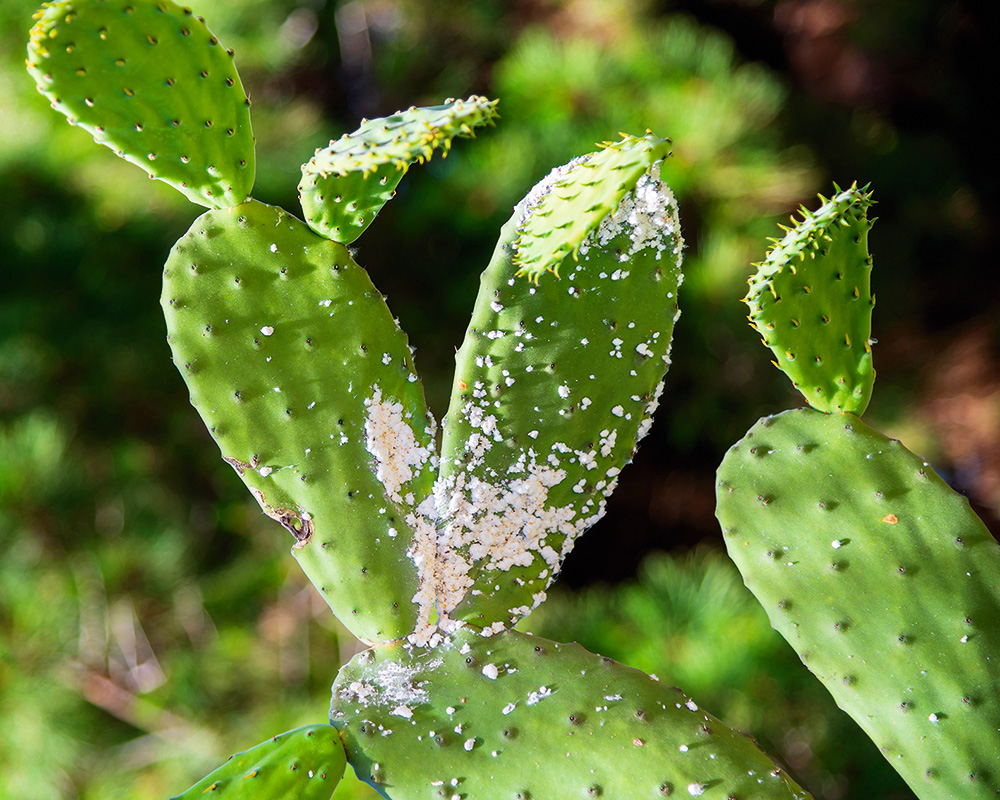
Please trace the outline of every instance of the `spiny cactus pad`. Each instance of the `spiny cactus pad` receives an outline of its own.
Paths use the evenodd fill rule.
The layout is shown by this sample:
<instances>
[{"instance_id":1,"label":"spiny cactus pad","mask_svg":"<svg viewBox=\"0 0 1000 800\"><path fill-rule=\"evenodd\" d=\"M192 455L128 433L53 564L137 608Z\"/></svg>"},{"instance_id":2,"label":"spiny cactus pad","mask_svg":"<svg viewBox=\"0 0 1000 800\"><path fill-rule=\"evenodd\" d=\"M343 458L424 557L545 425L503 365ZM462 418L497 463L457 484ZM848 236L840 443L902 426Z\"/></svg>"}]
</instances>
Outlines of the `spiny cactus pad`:
<instances>
[{"instance_id":1,"label":"spiny cactus pad","mask_svg":"<svg viewBox=\"0 0 1000 800\"><path fill-rule=\"evenodd\" d=\"M195 203L209 207L225 208L245 201L254 181L254 142L250 124L249 105L230 52L222 46L200 17L168 0L62 0L47 4L37 13L28 50L28 69L53 107L122 157L174 187Z\"/></svg>"},{"instance_id":2,"label":"spiny cactus pad","mask_svg":"<svg viewBox=\"0 0 1000 800\"><path fill-rule=\"evenodd\" d=\"M749 736L734 731L698 707L691 698L638 671L590 653L578 645L566 645L508 630L486 641L475 634L456 634L438 648L426 649L395 643L363 652L343 668L334 685L330 719L343 733L349 759L359 776L392 800L440 798L544 800L548 798L643 798L703 796L707 798L806 798L810 797L760 751Z\"/></svg>"},{"instance_id":3,"label":"spiny cactus pad","mask_svg":"<svg viewBox=\"0 0 1000 800\"><path fill-rule=\"evenodd\" d=\"M580 247L580 257L561 276L547 275L537 285L516 275L514 239L534 207L522 202L504 228L490 267L484 272L474 313L457 361L455 380L442 443L441 475L435 490L439 524L436 540L427 542L427 580L422 579L423 607L482 628L502 629L537 606L577 537L603 515L605 500L650 424L669 362L671 338L676 316L682 245L676 202L655 168L638 176L620 206ZM567 183L558 169L550 179Z\"/></svg>"},{"instance_id":4,"label":"spiny cactus pad","mask_svg":"<svg viewBox=\"0 0 1000 800\"><path fill-rule=\"evenodd\" d=\"M872 308L875 302L870 290L871 259L868 253L867 235L872 224L865 216L872 202L870 193L853 186L825 201L815 213L802 208L802 217L771 250L752 279L746 299L751 323L775 355L775 365L785 372L809 403L819 411L863 413L870 399L874 378L870 341Z\"/></svg>"},{"instance_id":5,"label":"spiny cactus pad","mask_svg":"<svg viewBox=\"0 0 1000 800\"><path fill-rule=\"evenodd\" d=\"M365 121L357 131L330 142L327 148L317 151L312 159L303 166L299 194L306 221L317 233L347 245L359 237L394 193L396 187L411 164L426 162L438 148L446 155L455 136L472 136L475 127L492 122L496 117L496 102L476 95L464 100L450 100L441 106L421 108L412 107L388 117Z\"/></svg>"},{"instance_id":6,"label":"spiny cactus pad","mask_svg":"<svg viewBox=\"0 0 1000 800\"><path fill-rule=\"evenodd\" d=\"M513 262L520 275L527 275L536 283L545 272L558 273L561 264L569 254L577 255L578 249L585 240L618 205L623 198L650 167L670 154L671 144L669 139L660 139L648 133L643 137L626 136L618 143L604 142L600 151L576 159L537 185L535 190L525 201L526 213L518 227Z\"/></svg>"},{"instance_id":7,"label":"spiny cactus pad","mask_svg":"<svg viewBox=\"0 0 1000 800\"><path fill-rule=\"evenodd\" d=\"M718 515L731 556L773 623L848 713L856 720L923 800L993 798L1000 795L1000 548L964 498L950 489L923 460L850 415L830 415L803 408L763 419L729 452L718 472Z\"/></svg>"},{"instance_id":8,"label":"spiny cactus pad","mask_svg":"<svg viewBox=\"0 0 1000 800\"><path fill-rule=\"evenodd\" d=\"M172 800L201 800L205 795L222 800L271 800L282 797L293 797L297 800L329 800L338 785L346 767L346 754L337 730L328 725L311 725L298 728L276 736L248 750L234 755L224 764Z\"/></svg>"},{"instance_id":9,"label":"spiny cactus pad","mask_svg":"<svg viewBox=\"0 0 1000 800\"><path fill-rule=\"evenodd\" d=\"M345 248L313 233L302 222L276 208L252 201L233 208L205 212L173 249L165 268L162 302L175 361L191 391L192 401L231 463L265 510L297 536L293 553L339 618L361 639L380 642L411 633L415 624L416 568L407 555L417 518L416 506L430 494L436 460L433 455L434 425L428 415L407 340L363 269L355 264Z\"/></svg>"}]
</instances>

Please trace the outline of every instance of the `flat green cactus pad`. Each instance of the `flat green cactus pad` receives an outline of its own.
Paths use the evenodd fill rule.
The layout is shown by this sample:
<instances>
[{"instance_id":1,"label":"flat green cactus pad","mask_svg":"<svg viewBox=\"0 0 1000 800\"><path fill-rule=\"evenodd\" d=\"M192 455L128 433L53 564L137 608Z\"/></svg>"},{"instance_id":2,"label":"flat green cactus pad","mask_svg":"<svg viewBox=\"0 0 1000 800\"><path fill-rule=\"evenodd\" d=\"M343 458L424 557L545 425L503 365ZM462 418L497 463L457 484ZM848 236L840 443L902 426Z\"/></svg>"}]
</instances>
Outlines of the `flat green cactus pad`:
<instances>
[{"instance_id":1,"label":"flat green cactus pad","mask_svg":"<svg viewBox=\"0 0 1000 800\"><path fill-rule=\"evenodd\" d=\"M284 797L293 797L297 800L329 800L342 778L346 765L346 754L337 730L328 725L311 725L298 728L276 736L248 750L234 755L227 762L172 800L199 800L206 796L220 800L273 800Z\"/></svg>"},{"instance_id":2,"label":"flat green cactus pad","mask_svg":"<svg viewBox=\"0 0 1000 800\"><path fill-rule=\"evenodd\" d=\"M759 265L745 300L750 309L749 320L776 357L775 365L785 372L810 404L820 411L862 414L870 399L874 378L870 341L873 298L869 285L872 261L868 253L867 235L872 223L865 216L872 202L870 193L853 186L825 201L815 213L802 209L802 217Z\"/></svg>"},{"instance_id":3,"label":"flat green cactus pad","mask_svg":"<svg viewBox=\"0 0 1000 800\"><path fill-rule=\"evenodd\" d=\"M368 277L342 246L317 235L282 210L252 201L234 208L205 212L173 249L165 269L162 302L175 361L187 382L194 404L230 462L268 513L297 536L293 553L339 618L360 638L381 642L411 633L415 624L416 568L407 555L417 529L426 524L418 506L429 497L437 461L432 452L435 426L428 415L406 338Z\"/></svg>"},{"instance_id":4,"label":"flat green cactus pad","mask_svg":"<svg viewBox=\"0 0 1000 800\"><path fill-rule=\"evenodd\" d=\"M654 168L636 178L632 190L592 236L580 244L580 257L559 276L547 275L536 285L516 272L514 239L531 209L523 202L504 228L492 261L484 275L471 323L457 358L456 374L442 444L441 475L435 491L440 523L436 540L428 543L422 590L422 607L485 629L497 630L511 624L539 603L577 537L603 515L605 500L650 424L668 365L672 332L676 317L682 243L675 199Z\"/></svg>"},{"instance_id":5,"label":"flat green cactus pad","mask_svg":"<svg viewBox=\"0 0 1000 800\"><path fill-rule=\"evenodd\" d=\"M1000 792L1000 548L964 498L950 489L926 462L850 415L831 415L800 409L761 420L729 451L718 473L718 513L730 554L773 624L923 800L995 798Z\"/></svg>"},{"instance_id":6,"label":"flat green cactus pad","mask_svg":"<svg viewBox=\"0 0 1000 800\"><path fill-rule=\"evenodd\" d=\"M249 103L233 62L232 52L225 49L200 18L169 0L62 0L47 4L37 13L28 50L28 71L55 108L122 157L182 192L189 200L204 206L221 208L243 203L252 189L254 177L254 141L250 124Z\"/></svg>"},{"instance_id":7,"label":"flat green cactus pad","mask_svg":"<svg viewBox=\"0 0 1000 800\"><path fill-rule=\"evenodd\" d=\"M625 136L621 142L603 144L601 150L574 160L539 184L525 202L526 212L518 228L513 262L520 275L527 275L536 283L544 272L557 273L567 255L576 255L580 246L618 206L623 197L632 190L637 180L654 164L670 154L671 144L669 139L659 139L648 133L643 137Z\"/></svg>"},{"instance_id":8,"label":"flat green cactus pad","mask_svg":"<svg viewBox=\"0 0 1000 800\"><path fill-rule=\"evenodd\" d=\"M392 800L441 797L471 800L577 798L729 797L744 800L810 797L756 747L750 736L733 731L676 688L668 687L641 672L590 653L578 645L565 645L510 630L485 641L476 634L457 635L433 650L393 644L359 654L343 668L334 685L330 720L342 730L350 762L360 777Z\"/></svg>"},{"instance_id":9,"label":"flat green cactus pad","mask_svg":"<svg viewBox=\"0 0 1000 800\"><path fill-rule=\"evenodd\" d=\"M441 106L421 108L412 107L388 117L365 121L358 130L330 143L301 168L303 175L298 188L306 221L317 233L347 245L357 239L393 195L396 187L412 163L422 163L431 158L435 150L443 150L446 155L455 136L471 136L475 127L490 123L496 118L496 102L476 95L464 100L450 100Z\"/></svg>"}]
</instances>

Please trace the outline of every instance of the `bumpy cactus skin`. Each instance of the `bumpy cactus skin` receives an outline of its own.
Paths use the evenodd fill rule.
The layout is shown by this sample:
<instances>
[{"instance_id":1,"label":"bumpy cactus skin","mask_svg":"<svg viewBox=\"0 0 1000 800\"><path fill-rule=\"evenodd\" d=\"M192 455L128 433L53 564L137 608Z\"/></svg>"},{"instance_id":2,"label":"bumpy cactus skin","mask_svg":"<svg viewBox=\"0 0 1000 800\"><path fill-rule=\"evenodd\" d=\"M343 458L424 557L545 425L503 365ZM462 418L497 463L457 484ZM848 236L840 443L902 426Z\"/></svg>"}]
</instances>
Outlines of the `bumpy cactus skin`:
<instances>
[{"instance_id":1,"label":"bumpy cactus skin","mask_svg":"<svg viewBox=\"0 0 1000 800\"><path fill-rule=\"evenodd\" d=\"M407 169L496 117L495 102L476 97L366 122L306 163L299 189L308 223L252 199L253 147L248 105L230 56L198 17L166 0L61 0L40 11L29 49L29 70L55 107L125 157L209 208L173 247L164 270L162 304L174 360L207 427L262 508L294 536L293 554L332 609L351 631L374 647L348 665L334 684L333 726L299 728L238 755L180 796L329 798L349 756L354 768L388 797L532 798L705 796L788 799L809 797L743 735L733 732L676 689L572 645L558 645L507 629L541 601L577 536L603 514L606 499L650 424L669 362L683 247L675 199L659 178L658 162L669 153L669 140L628 136L555 171L517 206L486 272L457 368L439 462L435 434L406 338L377 290L346 248L371 222Z\"/></svg>"},{"instance_id":2,"label":"bumpy cactus skin","mask_svg":"<svg viewBox=\"0 0 1000 800\"><path fill-rule=\"evenodd\" d=\"M872 224L865 215L872 202L870 193L853 186L825 201L816 212L801 211L802 217L771 250L752 279L747 297L751 322L776 357L775 365L787 374L809 403L819 411L863 413L870 399L875 375L870 344L873 298L870 288L872 260L868 253L867 236Z\"/></svg>"},{"instance_id":3,"label":"bumpy cactus skin","mask_svg":"<svg viewBox=\"0 0 1000 800\"><path fill-rule=\"evenodd\" d=\"M272 800L283 797L293 797L299 800L329 800L345 771L346 754L338 732L328 725L311 725L295 729L274 737L244 752L235 754L227 762L172 800L199 800L207 795L218 800Z\"/></svg>"},{"instance_id":4,"label":"bumpy cactus skin","mask_svg":"<svg viewBox=\"0 0 1000 800\"><path fill-rule=\"evenodd\" d=\"M363 269L356 265L344 247L319 236L280 209L252 201L230 209L205 212L175 246L165 268L162 302L175 361L191 391L192 401L233 466L266 511L297 536L293 553L336 614L358 637L370 642L391 640L410 633L415 625L416 569L406 554L412 542L415 504L430 494L435 463L432 453L435 426L428 415L407 340Z\"/></svg>"},{"instance_id":5,"label":"bumpy cactus skin","mask_svg":"<svg viewBox=\"0 0 1000 800\"><path fill-rule=\"evenodd\" d=\"M437 648L411 648L395 642L360 654L343 668L334 686L331 721L343 731L350 761L360 777L392 800L433 797L504 798L651 798L677 796L804 799L810 797L759 750L749 736L735 732L703 710L677 688L665 686L644 673L590 653L576 644L561 644L509 630L490 639L459 633Z\"/></svg>"},{"instance_id":6,"label":"bumpy cactus skin","mask_svg":"<svg viewBox=\"0 0 1000 800\"><path fill-rule=\"evenodd\" d=\"M391 197L410 164L426 162L439 149L446 155L455 136L472 136L474 127L492 123L496 116L496 102L476 95L465 100L451 100L441 106L425 108L412 107L388 117L365 121L359 129L330 143L302 167L299 195L306 221L318 234L348 245L360 236Z\"/></svg>"},{"instance_id":7,"label":"bumpy cactus skin","mask_svg":"<svg viewBox=\"0 0 1000 800\"><path fill-rule=\"evenodd\" d=\"M544 272L556 273L567 255L576 256L579 247L604 218L615 210L622 199L635 185L636 181L654 164L670 154L671 144L669 139L660 139L648 132L644 137L626 136L622 143L605 143L601 150L575 160L562 169L534 202L534 212L519 228L514 262L520 273L537 282Z\"/></svg>"},{"instance_id":8,"label":"bumpy cactus skin","mask_svg":"<svg viewBox=\"0 0 1000 800\"><path fill-rule=\"evenodd\" d=\"M251 129L248 100L235 68L232 52L225 49L200 18L169 0L59 0L38 11L28 50L28 68L40 90L60 112L119 155L181 191L190 201L209 207L223 208L245 201L254 182L254 141Z\"/></svg>"},{"instance_id":9,"label":"bumpy cactus skin","mask_svg":"<svg viewBox=\"0 0 1000 800\"><path fill-rule=\"evenodd\" d=\"M471 323L459 354L442 447L441 477L436 489L439 514L445 521L435 544L446 556L437 562L439 612L482 628L510 625L539 603L577 537L603 515L605 500L651 423L667 369L675 319L683 243L674 198L655 167L639 177L618 208L580 245L578 261L567 260L561 277L546 274L537 284L516 275L519 233L532 225L547 194L571 184L572 167L556 170L527 196L504 228L489 268L484 272ZM619 148L635 147L626 140Z\"/></svg>"},{"instance_id":10,"label":"bumpy cactus skin","mask_svg":"<svg viewBox=\"0 0 1000 800\"><path fill-rule=\"evenodd\" d=\"M925 461L844 411L864 409L871 392L869 261L866 245L868 195L852 187L803 217L760 267L747 298L753 323L806 398L822 412L803 408L760 420L729 452L718 472L717 512L730 554L775 627L923 800L1000 797L1000 548L964 498L949 488Z\"/></svg>"},{"instance_id":11,"label":"bumpy cactus skin","mask_svg":"<svg viewBox=\"0 0 1000 800\"><path fill-rule=\"evenodd\" d=\"M964 498L949 488L927 463L851 415L829 415L802 408L760 421L728 454L719 471L718 513L731 555L777 629L919 795L927 800L996 797L1000 792L1000 630L1000 548Z\"/></svg>"}]
</instances>

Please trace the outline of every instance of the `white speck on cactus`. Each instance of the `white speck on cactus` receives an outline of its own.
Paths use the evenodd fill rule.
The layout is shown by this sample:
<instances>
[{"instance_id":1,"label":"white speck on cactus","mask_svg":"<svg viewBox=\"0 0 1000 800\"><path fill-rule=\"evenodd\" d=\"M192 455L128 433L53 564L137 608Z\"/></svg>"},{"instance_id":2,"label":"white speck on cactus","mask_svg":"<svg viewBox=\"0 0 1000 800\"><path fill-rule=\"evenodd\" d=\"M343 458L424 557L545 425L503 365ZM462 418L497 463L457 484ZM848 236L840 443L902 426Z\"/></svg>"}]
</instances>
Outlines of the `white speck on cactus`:
<instances>
[{"instance_id":1,"label":"white speck on cactus","mask_svg":"<svg viewBox=\"0 0 1000 800\"><path fill-rule=\"evenodd\" d=\"M464 749L467 751L472 751L475 745L475 738L469 738L464 743Z\"/></svg>"},{"instance_id":2,"label":"white speck on cactus","mask_svg":"<svg viewBox=\"0 0 1000 800\"><path fill-rule=\"evenodd\" d=\"M492 680L497 679L498 675L498 667L494 664L490 663L485 665L482 669L483 675Z\"/></svg>"},{"instance_id":3,"label":"white speck on cactus","mask_svg":"<svg viewBox=\"0 0 1000 800\"><path fill-rule=\"evenodd\" d=\"M558 393L560 397L565 398L569 397L570 391L570 387L565 384L558 387Z\"/></svg>"},{"instance_id":4,"label":"white speck on cactus","mask_svg":"<svg viewBox=\"0 0 1000 800\"><path fill-rule=\"evenodd\" d=\"M265 336L270 336L273 334L274 330L273 326L264 326L260 328L260 332Z\"/></svg>"},{"instance_id":5,"label":"white speck on cactus","mask_svg":"<svg viewBox=\"0 0 1000 800\"><path fill-rule=\"evenodd\" d=\"M258 469L258 473L263 477L267 477L273 472L273 468L267 466L263 466Z\"/></svg>"},{"instance_id":6,"label":"white speck on cactus","mask_svg":"<svg viewBox=\"0 0 1000 800\"><path fill-rule=\"evenodd\" d=\"M624 414L624 408L620 405L615 405L611 410L612 414L618 417L622 417Z\"/></svg>"},{"instance_id":7,"label":"white speck on cactus","mask_svg":"<svg viewBox=\"0 0 1000 800\"><path fill-rule=\"evenodd\" d=\"M696 783L692 783L687 786L687 790L690 795L694 796L698 796L702 795L705 791L706 787L704 784Z\"/></svg>"},{"instance_id":8,"label":"white speck on cactus","mask_svg":"<svg viewBox=\"0 0 1000 800\"><path fill-rule=\"evenodd\" d=\"M683 744L679 746L678 750L682 753L687 753L689 750L689 746L685 744Z\"/></svg>"},{"instance_id":9,"label":"white speck on cactus","mask_svg":"<svg viewBox=\"0 0 1000 800\"><path fill-rule=\"evenodd\" d=\"M515 710L516 704L511 702L504 706L501 712L505 715L508 715Z\"/></svg>"},{"instance_id":10,"label":"white speck on cactus","mask_svg":"<svg viewBox=\"0 0 1000 800\"><path fill-rule=\"evenodd\" d=\"M542 686L536 691L529 692L526 702L526 705L535 705L552 694L552 690L544 686Z\"/></svg>"},{"instance_id":11,"label":"white speck on cactus","mask_svg":"<svg viewBox=\"0 0 1000 800\"><path fill-rule=\"evenodd\" d=\"M696 703L692 700L687 700L685 705L689 710L693 712L698 712L699 708Z\"/></svg>"}]
</instances>

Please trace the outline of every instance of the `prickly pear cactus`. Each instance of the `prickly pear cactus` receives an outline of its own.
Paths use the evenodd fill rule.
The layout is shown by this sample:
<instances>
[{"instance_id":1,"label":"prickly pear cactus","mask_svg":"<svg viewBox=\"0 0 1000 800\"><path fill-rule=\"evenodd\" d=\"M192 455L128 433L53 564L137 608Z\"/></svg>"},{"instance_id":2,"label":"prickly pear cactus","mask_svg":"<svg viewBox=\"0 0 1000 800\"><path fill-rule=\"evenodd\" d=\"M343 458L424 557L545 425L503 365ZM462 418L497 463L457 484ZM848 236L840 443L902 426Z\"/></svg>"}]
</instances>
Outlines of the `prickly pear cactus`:
<instances>
[{"instance_id":1,"label":"prickly pear cactus","mask_svg":"<svg viewBox=\"0 0 1000 800\"><path fill-rule=\"evenodd\" d=\"M485 628L503 629L537 606L575 540L601 516L622 468L629 462L638 440L648 431L669 362L672 331L676 318L682 242L675 200L654 166L639 175L630 193L580 242L578 260L567 259L561 279L549 274L535 285L517 273L523 230L537 226L540 213L558 225L545 201L554 191L575 195L594 186L574 187L580 167L571 165L555 170L520 203L504 229L490 265L482 276L479 296L458 361L443 439L437 501L444 523L437 532L436 607L440 614ZM645 157L650 143L627 139L612 147L620 159ZM603 180L601 171L591 168L587 180Z\"/></svg>"},{"instance_id":2,"label":"prickly pear cactus","mask_svg":"<svg viewBox=\"0 0 1000 800\"><path fill-rule=\"evenodd\" d=\"M388 797L551 798L572 797L651 798L675 796L804 798L808 796L744 734L732 730L675 687L669 687L639 671L590 653L575 644L563 644L509 630L489 639L462 630L437 648L413 648L397 642L363 652L344 667L334 685L330 719L342 730L349 757L359 776Z\"/></svg>"},{"instance_id":3,"label":"prickly pear cactus","mask_svg":"<svg viewBox=\"0 0 1000 800\"><path fill-rule=\"evenodd\" d=\"M815 409L862 414L870 400L874 378L870 340L873 297L870 288L871 258L868 253L867 236L872 224L865 215L872 202L870 193L853 186L825 201L815 213L802 208L801 218L771 250L752 279L745 301L750 309L749 320L775 355L776 363Z\"/></svg>"},{"instance_id":4,"label":"prickly pear cactus","mask_svg":"<svg viewBox=\"0 0 1000 800\"><path fill-rule=\"evenodd\" d=\"M923 800L997 797L1000 788L1000 548L962 496L950 489L925 461L866 425L854 414L799 409L761 420L727 454L718 472L717 512L730 554L775 627ZM853 189L830 200L815 215L807 214L754 277L749 301L757 330L800 334L808 309L828 315L830 324L868 336L867 255L860 250L868 226L862 215L868 196L850 198ZM871 372L868 347L823 360L824 371L798 383L809 401L822 394L828 406L868 399L862 382L840 393L840 377ZM819 306L811 293L787 303L799 281L835 289ZM836 356L837 334L829 337L822 323L812 351ZM785 275L785 285L766 302L756 302L776 274ZM818 241L820 247L797 251L786 243ZM791 314L802 324L789 326ZM811 251L807 260L796 254Z\"/></svg>"},{"instance_id":5,"label":"prickly pear cactus","mask_svg":"<svg viewBox=\"0 0 1000 800\"><path fill-rule=\"evenodd\" d=\"M516 207L486 271L457 367L440 449L407 339L368 276L345 247L367 228L408 167L495 117L495 102L476 97L367 122L305 164L300 191L307 222L251 198L252 146L247 105L229 55L192 12L154 0L61 0L40 11L29 51L29 70L58 109L131 160L210 208L172 248L164 270L162 301L172 352L198 410L222 451L264 510L293 536L293 555L340 620L373 648L348 665L335 682L332 723L289 732L237 756L181 795L190 798L211 792L244 798L330 797L347 760L388 798L445 797L670 796L808 798L747 736L733 732L676 689L581 649L516 634L508 628L540 602L577 538L603 514L605 501L650 425L669 363L683 246L675 198L659 177L658 162L670 152L668 139L626 136L553 172Z\"/></svg>"},{"instance_id":6,"label":"prickly pear cactus","mask_svg":"<svg viewBox=\"0 0 1000 800\"><path fill-rule=\"evenodd\" d=\"M235 67L232 51L226 50L200 17L168 0L61 0L46 4L37 14L28 49L28 70L53 107L93 135L96 141L182 192L191 202L222 209L244 201L252 189L254 178L254 146L248 100Z\"/></svg>"},{"instance_id":7,"label":"prickly pear cactus","mask_svg":"<svg viewBox=\"0 0 1000 800\"><path fill-rule=\"evenodd\" d=\"M236 800L249 797L273 798L292 797L302 800L329 800L340 781L346 766L346 754L337 731L327 725L311 725L298 728L276 736L246 751L233 755L227 762L172 800L195 800L208 794L221 800Z\"/></svg>"},{"instance_id":8,"label":"prickly pear cactus","mask_svg":"<svg viewBox=\"0 0 1000 800\"><path fill-rule=\"evenodd\" d=\"M293 554L336 614L361 640L381 642L409 634L416 624L416 568L407 554L414 544L418 504L430 494L434 478L434 422L429 418L406 338L367 275L342 246L320 236L282 210L252 200L233 208L206 212L174 246L164 272L162 303L175 361L190 388L193 403L220 446L224 458L235 468L265 511L295 535Z\"/></svg>"},{"instance_id":9,"label":"prickly pear cactus","mask_svg":"<svg viewBox=\"0 0 1000 800\"><path fill-rule=\"evenodd\" d=\"M332 142L303 166L299 194L306 221L318 234L348 245L360 236L391 197L410 164L426 162L439 149L446 155L455 136L472 136L474 127L493 122L496 116L496 102L474 95L467 100L449 100L442 106L427 108L411 108L386 118L365 121L359 129Z\"/></svg>"}]
</instances>

